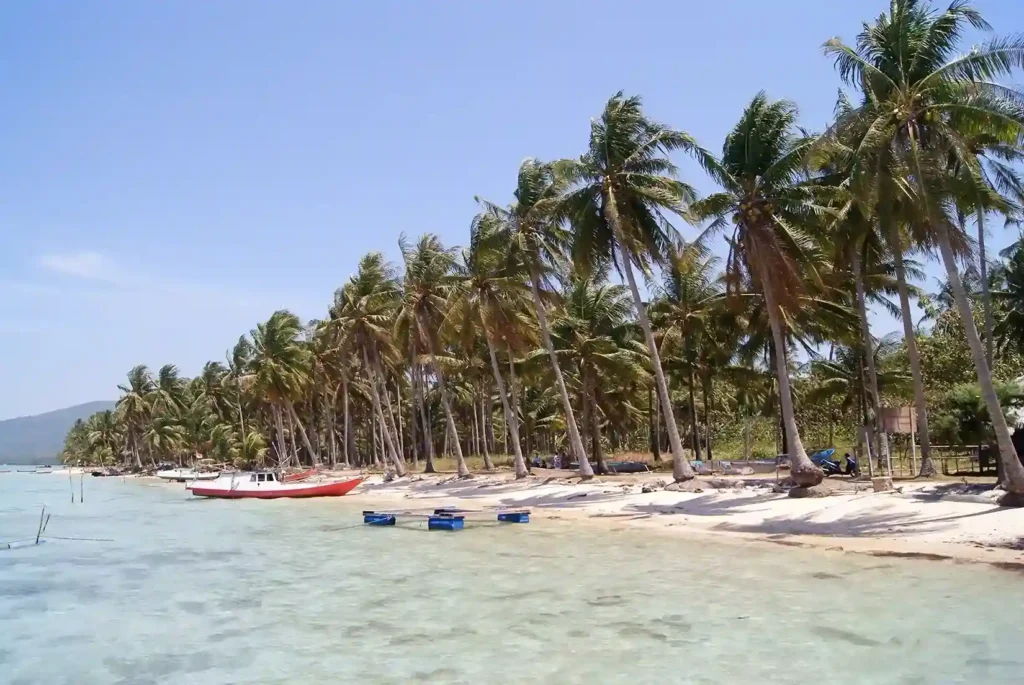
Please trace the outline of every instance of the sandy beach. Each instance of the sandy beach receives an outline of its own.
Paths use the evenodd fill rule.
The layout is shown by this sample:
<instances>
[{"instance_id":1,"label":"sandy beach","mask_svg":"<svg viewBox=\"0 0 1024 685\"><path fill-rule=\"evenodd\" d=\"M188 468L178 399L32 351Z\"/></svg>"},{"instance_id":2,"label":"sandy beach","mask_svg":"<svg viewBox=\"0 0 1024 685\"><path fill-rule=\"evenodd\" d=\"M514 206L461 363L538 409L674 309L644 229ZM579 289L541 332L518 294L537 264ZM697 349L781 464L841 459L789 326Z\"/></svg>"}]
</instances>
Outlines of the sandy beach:
<instances>
[{"instance_id":1,"label":"sandy beach","mask_svg":"<svg viewBox=\"0 0 1024 685\"><path fill-rule=\"evenodd\" d=\"M374 474L348 497L377 508L420 510L443 506L467 508L527 507L534 518L582 525L626 526L658 534L713 538L723 541L798 546L875 555L985 563L1024 571L1024 510L996 507L991 496L959 483L899 483L895 491L874 493L870 483L835 483L836 491L828 497L795 499L775 489L774 479L702 478L677 488L662 473L598 478L585 483L574 477L536 475L517 482L508 473L459 480L450 475L415 475L389 482Z\"/></svg>"},{"instance_id":2,"label":"sandy beach","mask_svg":"<svg viewBox=\"0 0 1024 685\"><path fill-rule=\"evenodd\" d=\"M699 477L690 483L673 485L668 474L655 473L599 477L585 483L569 473L536 469L536 474L517 482L510 473L477 474L462 480L451 474L416 474L386 482L380 473L363 473L367 480L345 498L373 509L420 512L443 506L468 509L529 508L534 519L576 525L630 528L654 534L713 539L723 542L796 546L839 552L988 564L1024 572L1024 509L999 507L994 502L996 494L978 486L946 482L901 482L890 492L874 492L870 482L826 481L834 492L824 497L795 499L789 496L785 487L777 487L773 477ZM325 472L327 476L352 477L357 471ZM52 472L67 477L67 469Z\"/></svg>"}]
</instances>

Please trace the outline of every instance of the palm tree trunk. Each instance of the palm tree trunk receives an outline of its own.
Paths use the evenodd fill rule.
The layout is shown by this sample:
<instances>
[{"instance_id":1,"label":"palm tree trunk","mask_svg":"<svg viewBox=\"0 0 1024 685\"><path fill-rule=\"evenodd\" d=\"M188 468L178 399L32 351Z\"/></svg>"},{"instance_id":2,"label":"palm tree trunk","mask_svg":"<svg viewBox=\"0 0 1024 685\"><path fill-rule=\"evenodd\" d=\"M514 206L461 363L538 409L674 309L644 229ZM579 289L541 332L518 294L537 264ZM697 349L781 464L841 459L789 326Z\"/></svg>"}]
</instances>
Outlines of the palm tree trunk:
<instances>
[{"instance_id":1,"label":"palm tree trunk","mask_svg":"<svg viewBox=\"0 0 1024 685\"><path fill-rule=\"evenodd\" d=\"M923 376L910 307L909 296L903 258L903 251L898 239L894 238L892 247L894 255L904 332L913 381L918 433L920 442L921 465L919 475L925 477L934 475L936 471L930 457L930 436L927 412L927 401L925 396Z\"/></svg>"},{"instance_id":2,"label":"palm tree trunk","mask_svg":"<svg viewBox=\"0 0 1024 685\"><path fill-rule=\"evenodd\" d=\"M580 373L582 377L582 388L580 396L581 427L581 439L586 450L590 447L591 439L590 428L591 430L590 413L589 390L590 377L586 365L581 365ZM588 459L594 456L591 450L588 454ZM601 474L599 467L596 473Z\"/></svg>"},{"instance_id":3,"label":"palm tree trunk","mask_svg":"<svg viewBox=\"0 0 1024 685\"><path fill-rule=\"evenodd\" d=\"M398 443L400 448L400 452L404 459L406 455L404 435L401 388L401 382L403 374L396 374L395 378L396 394L396 417L398 433Z\"/></svg>"},{"instance_id":4,"label":"palm tree trunk","mask_svg":"<svg viewBox=\"0 0 1024 685\"><path fill-rule=\"evenodd\" d=\"M412 396L410 399L410 407L411 411L409 423L409 430L411 449L414 469L418 467L419 457L419 439L417 425L418 423L417 418L418 408L416 403L417 373L414 360L410 367L410 379Z\"/></svg>"},{"instance_id":5,"label":"palm tree trunk","mask_svg":"<svg viewBox=\"0 0 1024 685\"><path fill-rule=\"evenodd\" d=\"M328 411L325 429L329 437L328 446L328 455L330 467L333 471L337 466L337 451L336 430L335 426L336 422L336 401L338 388L335 388L333 392L330 396L330 400L328 404Z\"/></svg>"},{"instance_id":6,"label":"palm tree trunk","mask_svg":"<svg viewBox=\"0 0 1024 685\"><path fill-rule=\"evenodd\" d=\"M374 375L380 381L379 393L383 395L384 400L385 418L384 429L389 431L389 435L395 447L396 452L401 456L404 464L404 454L395 421L393 408L379 357L375 349L371 359L374 366Z\"/></svg>"},{"instance_id":7,"label":"palm tree trunk","mask_svg":"<svg viewBox=\"0 0 1024 685\"><path fill-rule=\"evenodd\" d=\"M880 452L878 456L881 464L889 464L889 446L881 420L881 401L879 392L874 350L874 343L870 331L870 325L867 317L865 289L864 285L860 247L853 250L852 261L856 291L858 313L860 320L860 330L866 363L868 387L875 423L882 433L878 442ZM873 476L873 469L869 461L869 476Z\"/></svg>"},{"instance_id":8,"label":"palm tree trunk","mask_svg":"<svg viewBox=\"0 0 1024 685\"><path fill-rule=\"evenodd\" d=\"M298 452L298 440L296 436L296 431L294 421L292 414L289 412L286 414L288 422L288 431L291 454L291 458L293 458L297 467L301 465Z\"/></svg>"},{"instance_id":9,"label":"palm tree trunk","mask_svg":"<svg viewBox=\"0 0 1024 685\"><path fill-rule=\"evenodd\" d=\"M239 396L238 409L240 432L240 438L244 441L246 433L245 432L245 426L241 394L241 389L239 385Z\"/></svg>"},{"instance_id":10,"label":"palm tree trunk","mask_svg":"<svg viewBox=\"0 0 1024 685\"><path fill-rule=\"evenodd\" d=\"M991 304L991 295L988 280L988 270L985 240L985 212L980 203L977 210L977 215L979 250L979 274L981 283L985 338L985 359L990 372L993 367L993 314Z\"/></svg>"},{"instance_id":11,"label":"palm tree trunk","mask_svg":"<svg viewBox=\"0 0 1024 685\"><path fill-rule=\"evenodd\" d=\"M685 456L674 415L668 386L645 306L640 296L633 272L630 254L624 242L618 239L621 260L633 298L638 320L644 333L658 385L660 399L673 457L673 476L676 482L694 479L695 474ZM605 206L617 238L619 237L617 216L609 208L615 203L609 202Z\"/></svg>"},{"instance_id":12,"label":"palm tree trunk","mask_svg":"<svg viewBox=\"0 0 1024 685\"><path fill-rule=\"evenodd\" d=\"M481 418L480 431L480 436L483 453L484 467L489 470L494 470L494 465L491 459L487 442L486 427L486 398L481 395L480 402L480 414Z\"/></svg>"},{"instance_id":13,"label":"palm tree trunk","mask_svg":"<svg viewBox=\"0 0 1024 685\"><path fill-rule=\"evenodd\" d=\"M349 406L349 398L347 376L343 375L342 378L343 404L343 427L344 431L343 442L344 447L343 454L343 460L346 467L350 466L350 453L349 449L350 441L350 432L351 428Z\"/></svg>"},{"instance_id":14,"label":"palm tree trunk","mask_svg":"<svg viewBox=\"0 0 1024 685\"><path fill-rule=\"evenodd\" d=\"M486 437L490 451L497 452L497 447L495 439L494 424L494 400L492 395L488 394L487 401L487 406Z\"/></svg>"},{"instance_id":15,"label":"palm tree trunk","mask_svg":"<svg viewBox=\"0 0 1024 685\"><path fill-rule=\"evenodd\" d=\"M308 451L314 467L319 465L319 454L313 449L305 429L298 416L290 399L285 398L285 402L304 445Z\"/></svg>"},{"instance_id":16,"label":"palm tree trunk","mask_svg":"<svg viewBox=\"0 0 1024 685\"><path fill-rule=\"evenodd\" d=\"M657 413L661 409L654 406L655 396L653 386L648 386L648 420L649 442L649 448L652 453L654 462L661 462L660 451L660 441L656 424Z\"/></svg>"},{"instance_id":17,"label":"palm tree trunk","mask_svg":"<svg viewBox=\"0 0 1024 685\"><path fill-rule=\"evenodd\" d=\"M600 423L598 413L598 407L593 380L591 380L589 391L589 396L584 399L590 403L590 416L591 426L590 430L592 443L592 452L597 463L599 473L606 474L608 469L604 459L601 443Z\"/></svg>"},{"instance_id":18,"label":"palm tree trunk","mask_svg":"<svg viewBox=\"0 0 1024 685\"><path fill-rule=\"evenodd\" d=\"M1018 496L1024 496L1024 468L1016 453L1008 426L995 390L990 369L985 359L985 352L974 321L969 301L959 274L947 231L944 226L939 226L939 247L973 358L982 395L993 426L999 450L1003 475L1003 486L1008 492Z\"/></svg>"},{"instance_id":19,"label":"palm tree trunk","mask_svg":"<svg viewBox=\"0 0 1024 685\"><path fill-rule=\"evenodd\" d=\"M654 393L655 409L654 424L655 446L655 453L656 461L661 461L661 403L659 393Z\"/></svg>"},{"instance_id":20,"label":"palm tree trunk","mask_svg":"<svg viewBox=\"0 0 1024 685\"><path fill-rule=\"evenodd\" d=\"M278 468L284 468L290 462L290 456L288 451L283 420L281 414L280 407L275 403L271 403L271 410L272 416L277 433L276 447L278 460Z\"/></svg>"},{"instance_id":21,"label":"palm tree trunk","mask_svg":"<svg viewBox=\"0 0 1024 685\"><path fill-rule=\"evenodd\" d=\"M477 456L480 454L479 449L479 419L475 394L471 392L469 399L471 418L469 425L470 429L467 441L467 452L472 456Z\"/></svg>"},{"instance_id":22,"label":"palm tree trunk","mask_svg":"<svg viewBox=\"0 0 1024 685\"><path fill-rule=\"evenodd\" d=\"M791 466L791 478L797 486L807 487L819 484L824 476L822 470L812 463L808 457L800 438L796 423L785 351L785 337L782 330L781 311L776 301L770 273L766 263L761 263L761 283L772 332L775 351L776 369L782 417L789 450L789 455Z\"/></svg>"},{"instance_id":23,"label":"palm tree trunk","mask_svg":"<svg viewBox=\"0 0 1024 685\"><path fill-rule=\"evenodd\" d=\"M701 461L701 450L697 419L697 414L695 400L695 380L692 365L689 370L689 376L688 389L690 409L691 435L691 442L694 453L695 460Z\"/></svg>"},{"instance_id":24,"label":"palm tree trunk","mask_svg":"<svg viewBox=\"0 0 1024 685\"><path fill-rule=\"evenodd\" d=\"M470 472L465 462L451 406L450 397L445 382L443 372L437 360L432 338L428 334L427 342L432 368L437 379L448 428L447 433L450 437L454 448L457 466L457 475L461 478L467 477Z\"/></svg>"},{"instance_id":25,"label":"palm tree trunk","mask_svg":"<svg viewBox=\"0 0 1024 685\"><path fill-rule=\"evenodd\" d=\"M526 477L528 473L525 461L521 449L517 422L511 409L493 343L485 325L484 326L484 337L487 343L492 370L503 410L508 432L511 438L514 455L514 470L516 479L521 479Z\"/></svg>"},{"instance_id":26,"label":"palm tree trunk","mask_svg":"<svg viewBox=\"0 0 1024 685\"><path fill-rule=\"evenodd\" d=\"M512 418L512 423L516 428L515 435L519 436L520 421L517 382L514 359L511 348L506 347L509 367L509 388L508 399L510 406ZM522 450L521 441L519 441L520 449L522 455ZM513 434L509 431L510 438ZM529 471L529 464L526 469ZM529 456L528 451L525 456Z\"/></svg>"},{"instance_id":27,"label":"palm tree trunk","mask_svg":"<svg viewBox=\"0 0 1024 685\"><path fill-rule=\"evenodd\" d=\"M425 380L422 367L417 363L416 368L418 374L417 395L416 399L419 409L422 423L425 455L424 473L435 473L436 470L433 463L433 446L432 431L428 414L426 410L424 398L424 392Z\"/></svg>"},{"instance_id":28,"label":"palm tree trunk","mask_svg":"<svg viewBox=\"0 0 1024 685\"><path fill-rule=\"evenodd\" d=\"M711 439L711 405L709 395L710 377L704 377L702 381L703 407L704 414L706 455L709 463L713 461L713 457Z\"/></svg>"},{"instance_id":29,"label":"palm tree trunk","mask_svg":"<svg viewBox=\"0 0 1024 685\"><path fill-rule=\"evenodd\" d=\"M579 474L582 479L591 479L594 473L585 452L561 369L552 343L546 311L540 296L540 277L535 265L531 270L531 287L535 307L542 334L543 341L551 362L556 382L563 406L572 451L579 464Z\"/></svg>"},{"instance_id":30,"label":"palm tree trunk","mask_svg":"<svg viewBox=\"0 0 1024 685\"><path fill-rule=\"evenodd\" d=\"M398 454L389 432L386 427L386 421L383 413L374 366L370 365L368 353L364 346L363 353L364 363L370 376L371 395L374 412L381 427L385 445L390 459L395 467L397 476L402 477L406 475L404 460Z\"/></svg>"},{"instance_id":31,"label":"palm tree trunk","mask_svg":"<svg viewBox=\"0 0 1024 685\"><path fill-rule=\"evenodd\" d=\"M138 439L133 429L132 435L133 451L137 467L140 471L142 468L142 462L139 448L138 443Z\"/></svg>"}]
</instances>

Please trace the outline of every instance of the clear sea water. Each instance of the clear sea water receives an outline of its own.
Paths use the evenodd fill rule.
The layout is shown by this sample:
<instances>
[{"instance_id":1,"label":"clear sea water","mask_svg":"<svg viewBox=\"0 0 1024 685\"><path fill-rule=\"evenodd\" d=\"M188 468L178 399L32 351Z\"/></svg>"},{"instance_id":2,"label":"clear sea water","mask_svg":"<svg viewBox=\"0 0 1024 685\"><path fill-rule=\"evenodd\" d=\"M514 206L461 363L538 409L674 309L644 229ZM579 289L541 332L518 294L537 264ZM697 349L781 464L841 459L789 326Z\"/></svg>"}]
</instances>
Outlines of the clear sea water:
<instances>
[{"instance_id":1,"label":"clear sea water","mask_svg":"<svg viewBox=\"0 0 1024 685\"><path fill-rule=\"evenodd\" d=\"M552 523L472 527L451 534L414 528L369 528L358 525L360 504L343 499L304 501L209 501L190 499L181 486L85 477L85 503L71 503L67 476L0 473L0 541L34 535L43 503L51 514L47 535L113 540L92 542L51 539L41 546L0 551L0 684L400 683L1017 683L1024 682L1024 576L982 567L864 557L794 549L700 543L633 531Z\"/></svg>"}]
</instances>

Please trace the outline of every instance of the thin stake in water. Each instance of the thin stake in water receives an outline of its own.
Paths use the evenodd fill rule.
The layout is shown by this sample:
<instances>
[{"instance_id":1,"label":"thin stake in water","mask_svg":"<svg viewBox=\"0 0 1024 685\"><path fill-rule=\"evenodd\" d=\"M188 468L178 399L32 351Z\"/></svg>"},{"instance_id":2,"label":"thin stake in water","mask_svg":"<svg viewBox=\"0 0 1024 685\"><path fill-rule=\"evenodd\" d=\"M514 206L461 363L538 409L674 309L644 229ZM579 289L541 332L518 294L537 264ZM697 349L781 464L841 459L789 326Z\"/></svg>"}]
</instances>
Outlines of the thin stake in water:
<instances>
[{"instance_id":1,"label":"thin stake in water","mask_svg":"<svg viewBox=\"0 0 1024 685\"><path fill-rule=\"evenodd\" d=\"M38 545L44 527L45 505L44 505L41 512L40 520L36 538L35 539L35 544Z\"/></svg>"}]
</instances>

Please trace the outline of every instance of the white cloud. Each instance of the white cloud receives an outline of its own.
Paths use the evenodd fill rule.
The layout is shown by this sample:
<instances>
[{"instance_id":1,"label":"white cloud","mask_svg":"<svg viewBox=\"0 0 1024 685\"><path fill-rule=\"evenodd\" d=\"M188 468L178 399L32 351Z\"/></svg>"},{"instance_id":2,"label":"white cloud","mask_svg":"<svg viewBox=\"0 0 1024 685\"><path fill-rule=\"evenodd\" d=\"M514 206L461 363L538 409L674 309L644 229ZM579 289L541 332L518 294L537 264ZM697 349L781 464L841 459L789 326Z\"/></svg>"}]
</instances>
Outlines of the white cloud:
<instances>
[{"instance_id":1,"label":"white cloud","mask_svg":"<svg viewBox=\"0 0 1024 685\"><path fill-rule=\"evenodd\" d=\"M187 281L178 280L175 276L159 272L141 272L133 269L131 260L126 261L96 250L78 250L61 253L46 253L36 257L36 265L50 274L78 279L83 282L74 284L51 278L43 282L0 280L0 291L9 290L21 295L34 296L74 297L111 303L125 300L142 301L148 306L153 306L158 300L162 306L204 308L240 307L258 314L271 312L295 302L309 300L304 295L261 291L248 285ZM299 310L319 311L319 306L311 308L299 306Z\"/></svg>"},{"instance_id":2,"label":"white cloud","mask_svg":"<svg viewBox=\"0 0 1024 685\"><path fill-rule=\"evenodd\" d=\"M50 254L42 255L39 259L39 264L47 269L59 273L94 280L110 281L115 280L116 272L113 261L101 253L89 250L62 254Z\"/></svg>"}]
</instances>

